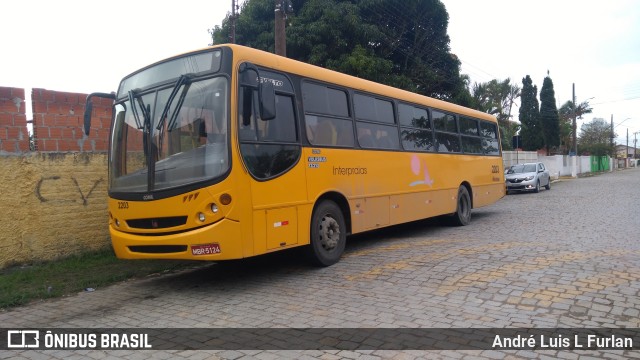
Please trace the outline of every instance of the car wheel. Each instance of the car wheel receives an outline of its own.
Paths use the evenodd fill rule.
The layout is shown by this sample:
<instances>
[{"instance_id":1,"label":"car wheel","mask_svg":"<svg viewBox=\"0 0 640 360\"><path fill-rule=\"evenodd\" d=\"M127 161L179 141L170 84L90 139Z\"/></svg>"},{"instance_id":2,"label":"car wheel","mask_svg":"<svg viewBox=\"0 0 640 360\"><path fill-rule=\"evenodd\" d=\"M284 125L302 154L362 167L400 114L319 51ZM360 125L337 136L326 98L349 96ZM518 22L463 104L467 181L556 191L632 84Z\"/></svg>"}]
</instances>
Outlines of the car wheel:
<instances>
[{"instance_id":1,"label":"car wheel","mask_svg":"<svg viewBox=\"0 0 640 360\"><path fill-rule=\"evenodd\" d=\"M551 188L551 181L549 177L548 182L548 183L545 187L546 190L550 190Z\"/></svg>"},{"instance_id":2,"label":"car wheel","mask_svg":"<svg viewBox=\"0 0 640 360\"><path fill-rule=\"evenodd\" d=\"M312 216L310 232L310 243L307 254L310 259L315 265L322 266L329 266L338 262L344 250L346 241L346 225L342 212L335 202L328 200L323 200L315 209Z\"/></svg>"},{"instance_id":3,"label":"car wheel","mask_svg":"<svg viewBox=\"0 0 640 360\"><path fill-rule=\"evenodd\" d=\"M535 189L534 190L535 193L539 193L540 189L540 182L541 181L537 180Z\"/></svg>"},{"instance_id":4,"label":"car wheel","mask_svg":"<svg viewBox=\"0 0 640 360\"><path fill-rule=\"evenodd\" d=\"M469 224L471 220L471 201L469 193L465 186L460 186L458 191L457 204L456 212L452 214L452 218L451 218L453 225L460 226L464 226Z\"/></svg>"}]
</instances>

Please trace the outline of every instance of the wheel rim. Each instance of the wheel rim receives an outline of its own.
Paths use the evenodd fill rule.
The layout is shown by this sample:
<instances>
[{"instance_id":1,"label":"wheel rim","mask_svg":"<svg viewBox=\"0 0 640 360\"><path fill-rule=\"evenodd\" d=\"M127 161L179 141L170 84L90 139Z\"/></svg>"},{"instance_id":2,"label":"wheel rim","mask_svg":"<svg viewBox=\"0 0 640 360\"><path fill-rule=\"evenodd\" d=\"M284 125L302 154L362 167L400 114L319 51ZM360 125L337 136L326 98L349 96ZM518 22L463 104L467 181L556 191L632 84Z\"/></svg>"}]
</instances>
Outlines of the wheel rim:
<instances>
[{"instance_id":1,"label":"wheel rim","mask_svg":"<svg viewBox=\"0 0 640 360\"><path fill-rule=\"evenodd\" d=\"M338 245L340 237L340 228L339 224L333 217L329 215L325 215L321 220L319 230L320 244L325 251L330 251L336 248Z\"/></svg>"}]
</instances>

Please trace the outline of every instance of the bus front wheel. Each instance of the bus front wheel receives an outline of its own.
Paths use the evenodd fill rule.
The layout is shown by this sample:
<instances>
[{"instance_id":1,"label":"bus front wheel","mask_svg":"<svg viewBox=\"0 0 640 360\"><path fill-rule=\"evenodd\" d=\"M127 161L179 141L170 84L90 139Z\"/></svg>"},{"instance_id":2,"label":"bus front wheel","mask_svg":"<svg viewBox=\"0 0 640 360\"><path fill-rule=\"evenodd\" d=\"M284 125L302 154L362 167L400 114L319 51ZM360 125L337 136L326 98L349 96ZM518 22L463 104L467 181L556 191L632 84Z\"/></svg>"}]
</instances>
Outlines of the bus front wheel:
<instances>
[{"instance_id":1,"label":"bus front wheel","mask_svg":"<svg viewBox=\"0 0 640 360\"><path fill-rule=\"evenodd\" d=\"M335 202L328 200L323 200L314 210L311 221L310 238L310 244L308 248L308 254L312 262L319 266L329 266L338 262L344 250L346 241L346 227L344 217L341 210Z\"/></svg>"},{"instance_id":2,"label":"bus front wheel","mask_svg":"<svg viewBox=\"0 0 640 360\"><path fill-rule=\"evenodd\" d=\"M471 201L469 193L467 189L463 184L458 188L457 205L456 212L452 214L452 221L454 225L459 226L465 226L469 224L471 220Z\"/></svg>"}]
</instances>

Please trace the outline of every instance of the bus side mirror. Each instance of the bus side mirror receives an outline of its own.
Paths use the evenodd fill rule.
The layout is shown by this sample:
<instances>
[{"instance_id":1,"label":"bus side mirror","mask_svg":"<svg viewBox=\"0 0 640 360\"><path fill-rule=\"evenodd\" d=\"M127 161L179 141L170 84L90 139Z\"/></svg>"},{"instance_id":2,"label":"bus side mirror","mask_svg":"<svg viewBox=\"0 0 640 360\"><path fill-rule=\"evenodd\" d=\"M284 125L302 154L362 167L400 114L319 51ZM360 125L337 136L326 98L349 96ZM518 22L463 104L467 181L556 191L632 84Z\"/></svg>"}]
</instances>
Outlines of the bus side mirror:
<instances>
[{"instance_id":1,"label":"bus side mirror","mask_svg":"<svg viewBox=\"0 0 640 360\"><path fill-rule=\"evenodd\" d=\"M268 81L265 81L260 84L259 95L260 117L263 120L271 120L275 119L276 115L276 107L275 88L272 82Z\"/></svg>"},{"instance_id":2,"label":"bus side mirror","mask_svg":"<svg viewBox=\"0 0 640 360\"><path fill-rule=\"evenodd\" d=\"M91 120L92 110L93 104L91 100L87 99L86 106L85 104L84 121L84 131L87 136L88 136L90 132Z\"/></svg>"},{"instance_id":3,"label":"bus side mirror","mask_svg":"<svg viewBox=\"0 0 640 360\"><path fill-rule=\"evenodd\" d=\"M91 123L92 107L93 109L92 97L100 97L115 100L116 96L114 92L110 93L103 93L95 92L97 93L92 93L87 96L86 101L84 116L84 133L88 136L90 132Z\"/></svg>"}]
</instances>

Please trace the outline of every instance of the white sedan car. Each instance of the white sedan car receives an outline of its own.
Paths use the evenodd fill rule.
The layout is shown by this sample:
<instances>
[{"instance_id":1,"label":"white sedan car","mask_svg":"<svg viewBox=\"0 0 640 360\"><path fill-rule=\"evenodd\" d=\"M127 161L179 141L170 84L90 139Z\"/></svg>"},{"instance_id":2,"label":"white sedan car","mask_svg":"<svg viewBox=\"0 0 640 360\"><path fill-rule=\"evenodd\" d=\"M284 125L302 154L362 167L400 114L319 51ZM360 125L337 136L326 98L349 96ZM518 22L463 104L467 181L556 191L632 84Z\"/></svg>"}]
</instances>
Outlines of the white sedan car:
<instances>
[{"instance_id":1,"label":"white sedan car","mask_svg":"<svg viewBox=\"0 0 640 360\"><path fill-rule=\"evenodd\" d=\"M542 162L538 162L536 163L528 163L512 165L507 171L505 175L505 181L507 194L511 191L533 191L537 193L540 191L540 187L544 186L546 190L550 190L551 186L551 179L548 171Z\"/></svg>"}]
</instances>

